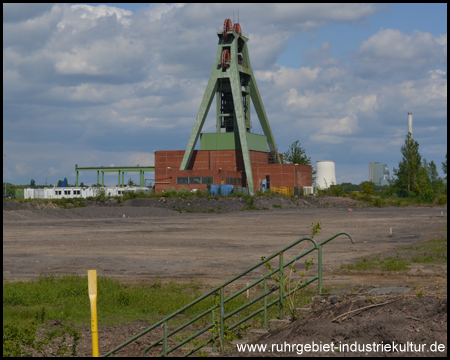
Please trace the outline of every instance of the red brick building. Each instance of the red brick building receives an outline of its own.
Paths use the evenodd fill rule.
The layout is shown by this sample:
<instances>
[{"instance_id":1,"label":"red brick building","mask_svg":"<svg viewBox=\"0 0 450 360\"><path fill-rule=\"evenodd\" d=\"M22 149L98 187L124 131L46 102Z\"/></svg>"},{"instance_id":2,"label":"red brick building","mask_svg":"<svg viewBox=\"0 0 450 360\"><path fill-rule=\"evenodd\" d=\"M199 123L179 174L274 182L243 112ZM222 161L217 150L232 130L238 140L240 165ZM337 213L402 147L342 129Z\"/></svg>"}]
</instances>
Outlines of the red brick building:
<instances>
[{"instance_id":1,"label":"red brick building","mask_svg":"<svg viewBox=\"0 0 450 360\"><path fill-rule=\"evenodd\" d=\"M206 190L209 177L212 185L232 185L236 187L246 187L246 176L243 158L241 150L195 150L190 160L187 170L179 170L185 151L155 151L155 189L159 191L172 188L178 189L182 188ZM305 186L312 186L312 168L308 165L284 164L269 164L268 153L250 150L250 155L255 191L261 189L262 182L268 178L272 187L296 187L301 189Z\"/></svg>"}]
</instances>

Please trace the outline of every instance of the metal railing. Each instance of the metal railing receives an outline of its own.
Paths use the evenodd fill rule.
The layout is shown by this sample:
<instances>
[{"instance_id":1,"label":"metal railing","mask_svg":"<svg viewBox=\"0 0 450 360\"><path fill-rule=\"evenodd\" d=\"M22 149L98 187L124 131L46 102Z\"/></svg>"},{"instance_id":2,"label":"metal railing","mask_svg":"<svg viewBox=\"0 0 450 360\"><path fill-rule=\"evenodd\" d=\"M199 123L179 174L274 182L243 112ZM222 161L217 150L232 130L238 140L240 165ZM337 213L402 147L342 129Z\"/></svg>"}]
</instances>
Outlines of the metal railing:
<instances>
[{"instance_id":1,"label":"metal railing","mask_svg":"<svg viewBox=\"0 0 450 360\"><path fill-rule=\"evenodd\" d=\"M348 232L339 232L318 244L313 238L305 237L300 239L261 261L242 273L210 291L194 301L156 323L132 338L102 356L109 356L151 331L162 326L164 335L145 348L143 355L146 356L147 351L151 348L162 343L162 356L165 356L208 331L217 328L208 339L187 352L182 356L188 356L211 343L215 351L215 344L218 336L220 341L220 346L223 350L225 329L229 331L233 329L262 312L264 313L264 327L268 322L268 308L279 302L279 318L283 319L284 309L283 299L318 279L318 286L319 294L322 294L322 246L340 235L345 235L349 237L352 243L356 243ZM318 274L290 290L285 292L284 268L293 264L299 259L314 251L318 250ZM225 287L265 264L277 256L279 257L279 267L266 274L237 292L225 298ZM218 294L220 298L218 303L172 331L168 332L168 321L207 298ZM211 322L203 328L170 348L166 345L168 338L207 315L211 315ZM228 302L263 281L263 293L245 304L225 314L224 305ZM314 246L285 263L283 259L284 252L304 241L311 241ZM225 327L225 321L260 300L263 300L263 306L230 326ZM268 290L266 281L278 272L278 284ZM268 304L268 296L272 294L279 289L279 296ZM219 308L219 319L216 319L216 312Z\"/></svg>"}]
</instances>

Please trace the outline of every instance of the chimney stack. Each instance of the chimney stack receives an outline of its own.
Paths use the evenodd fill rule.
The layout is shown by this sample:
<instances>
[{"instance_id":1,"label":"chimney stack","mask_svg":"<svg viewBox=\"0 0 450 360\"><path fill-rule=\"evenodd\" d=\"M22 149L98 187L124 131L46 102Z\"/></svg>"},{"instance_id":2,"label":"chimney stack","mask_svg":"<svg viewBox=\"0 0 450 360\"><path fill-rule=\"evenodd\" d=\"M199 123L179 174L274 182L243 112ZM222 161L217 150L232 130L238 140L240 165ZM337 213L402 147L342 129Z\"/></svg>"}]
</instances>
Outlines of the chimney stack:
<instances>
[{"instance_id":1,"label":"chimney stack","mask_svg":"<svg viewBox=\"0 0 450 360\"><path fill-rule=\"evenodd\" d=\"M412 112L408 112L408 132L411 133L411 137L413 136L412 123Z\"/></svg>"}]
</instances>

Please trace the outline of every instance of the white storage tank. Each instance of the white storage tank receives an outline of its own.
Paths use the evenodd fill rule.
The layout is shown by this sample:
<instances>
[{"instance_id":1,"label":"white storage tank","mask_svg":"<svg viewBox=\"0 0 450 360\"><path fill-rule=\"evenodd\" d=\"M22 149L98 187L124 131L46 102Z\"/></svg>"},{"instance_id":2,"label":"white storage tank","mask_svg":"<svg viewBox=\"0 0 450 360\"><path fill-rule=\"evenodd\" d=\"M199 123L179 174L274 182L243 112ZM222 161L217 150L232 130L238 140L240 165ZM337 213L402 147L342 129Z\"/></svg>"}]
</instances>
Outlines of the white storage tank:
<instances>
[{"instance_id":1,"label":"white storage tank","mask_svg":"<svg viewBox=\"0 0 450 360\"><path fill-rule=\"evenodd\" d=\"M316 179L315 184L318 189L325 189L332 185L336 185L335 165L334 161L316 161Z\"/></svg>"}]
</instances>

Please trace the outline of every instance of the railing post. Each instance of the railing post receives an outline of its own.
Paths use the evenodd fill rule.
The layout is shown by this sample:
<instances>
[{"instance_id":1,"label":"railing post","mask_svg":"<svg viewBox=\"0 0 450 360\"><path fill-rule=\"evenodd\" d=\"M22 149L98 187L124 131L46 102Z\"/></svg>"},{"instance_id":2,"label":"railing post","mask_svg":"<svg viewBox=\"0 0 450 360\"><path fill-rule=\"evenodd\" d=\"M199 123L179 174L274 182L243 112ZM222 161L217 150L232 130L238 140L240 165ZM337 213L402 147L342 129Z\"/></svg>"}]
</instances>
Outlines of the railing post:
<instances>
[{"instance_id":1,"label":"railing post","mask_svg":"<svg viewBox=\"0 0 450 360\"><path fill-rule=\"evenodd\" d=\"M214 332L215 328L213 328L212 339L212 351L215 352L215 347L216 333ZM212 324L214 327L215 323L215 319L214 310L211 311L212 319Z\"/></svg>"},{"instance_id":2,"label":"railing post","mask_svg":"<svg viewBox=\"0 0 450 360\"><path fill-rule=\"evenodd\" d=\"M264 300L264 326L266 327L268 326L267 309L267 296L265 296L263 302ZM264 292L266 295L267 291L267 278L265 278L264 281Z\"/></svg>"},{"instance_id":3,"label":"railing post","mask_svg":"<svg viewBox=\"0 0 450 360\"><path fill-rule=\"evenodd\" d=\"M163 325L164 326L163 331L164 331L163 348L163 357L166 357L167 355L167 322L165 321Z\"/></svg>"},{"instance_id":4,"label":"railing post","mask_svg":"<svg viewBox=\"0 0 450 360\"><path fill-rule=\"evenodd\" d=\"M319 246L318 251L318 274L319 278L318 279L319 295L322 295L322 246Z\"/></svg>"},{"instance_id":5,"label":"railing post","mask_svg":"<svg viewBox=\"0 0 450 360\"><path fill-rule=\"evenodd\" d=\"M283 309L284 305L283 304L283 290L284 286L283 271L283 252L280 252L279 257L279 287L280 285L279 292L279 320L283 319L284 314Z\"/></svg>"},{"instance_id":6,"label":"railing post","mask_svg":"<svg viewBox=\"0 0 450 360\"><path fill-rule=\"evenodd\" d=\"M220 341L221 349L223 352L224 348L224 289L222 286L220 289Z\"/></svg>"}]
</instances>

